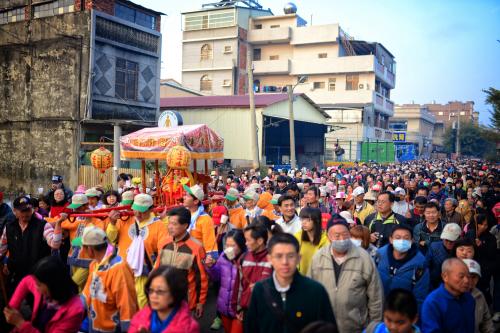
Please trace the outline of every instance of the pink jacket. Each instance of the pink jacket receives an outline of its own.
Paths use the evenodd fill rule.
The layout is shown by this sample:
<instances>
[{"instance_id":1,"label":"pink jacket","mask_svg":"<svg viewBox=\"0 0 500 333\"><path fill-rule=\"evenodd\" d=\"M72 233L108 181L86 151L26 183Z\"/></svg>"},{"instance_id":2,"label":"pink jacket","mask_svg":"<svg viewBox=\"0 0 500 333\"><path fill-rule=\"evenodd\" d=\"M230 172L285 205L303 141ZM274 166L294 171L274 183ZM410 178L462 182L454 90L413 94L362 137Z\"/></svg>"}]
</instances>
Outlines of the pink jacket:
<instances>
[{"instance_id":1,"label":"pink jacket","mask_svg":"<svg viewBox=\"0 0 500 333\"><path fill-rule=\"evenodd\" d=\"M75 296L62 305L47 324L45 331L53 333L77 333L84 318L84 307L78 295ZM35 319L42 301L42 296L36 286L35 278L32 275L28 275L19 283L9 303L9 307L19 310L21 304L29 292L34 296L34 306L31 321ZM22 333L39 333L40 331L36 328L32 326L31 322L26 321L20 328L16 328L11 332Z\"/></svg>"},{"instance_id":2,"label":"pink jacket","mask_svg":"<svg viewBox=\"0 0 500 333\"><path fill-rule=\"evenodd\" d=\"M199 325L197 321L192 318L186 302L182 302L182 304L180 308L166 329L161 333L183 333L187 332L194 333L199 333L200 331ZM152 311L149 305L146 305L143 309L136 313L132 319L128 332L131 333L139 333L142 328L149 330L151 322L151 317Z\"/></svg>"}]
</instances>

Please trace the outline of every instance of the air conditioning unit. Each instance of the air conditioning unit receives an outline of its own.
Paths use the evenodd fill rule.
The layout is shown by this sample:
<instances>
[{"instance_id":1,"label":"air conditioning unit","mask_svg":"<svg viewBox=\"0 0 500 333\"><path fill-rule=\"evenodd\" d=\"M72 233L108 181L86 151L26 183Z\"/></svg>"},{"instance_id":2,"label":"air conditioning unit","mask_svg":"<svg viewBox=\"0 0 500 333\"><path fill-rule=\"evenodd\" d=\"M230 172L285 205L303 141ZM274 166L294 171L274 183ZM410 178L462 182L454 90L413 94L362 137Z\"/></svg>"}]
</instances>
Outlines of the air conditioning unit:
<instances>
[{"instance_id":1,"label":"air conditioning unit","mask_svg":"<svg viewBox=\"0 0 500 333\"><path fill-rule=\"evenodd\" d=\"M231 83L230 80L225 80L222 85L222 87L231 87Z\"/></svg>"},{"instance_id":2,"label":"air conditioning unit","mask_svg":"<svg viewBox=\"0 0 500 333\"><path fill-rule=\"evenodd\" d=\"M364 89L364 84L359 84L358 88L359 86L359 89Z\"/></svg>"}]
</instances>

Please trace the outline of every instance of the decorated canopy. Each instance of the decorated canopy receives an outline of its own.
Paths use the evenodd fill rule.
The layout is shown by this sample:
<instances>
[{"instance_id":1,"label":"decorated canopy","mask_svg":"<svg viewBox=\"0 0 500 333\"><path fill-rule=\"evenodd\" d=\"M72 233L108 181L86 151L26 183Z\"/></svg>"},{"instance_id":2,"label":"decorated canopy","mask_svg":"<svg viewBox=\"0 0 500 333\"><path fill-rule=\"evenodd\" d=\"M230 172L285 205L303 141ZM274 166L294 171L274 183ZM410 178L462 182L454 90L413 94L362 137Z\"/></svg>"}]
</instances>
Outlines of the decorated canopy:
<instances>
[{"instance_id":1,"label":"decorated canopy","mask_svg":"<svg viewBox=\"0 0 500 333\"><path fill-rule=\"evenodd\" d=\"M192 159L214 159L223 158L223 152L224 142L222 137L205 125L186 125L168 128L147 128L131 133L120 138L121 152L121 157L125 159L166 159L168 151L173 147L180 145L185 147L190 151Z\"/></svg>"}]
</instances>

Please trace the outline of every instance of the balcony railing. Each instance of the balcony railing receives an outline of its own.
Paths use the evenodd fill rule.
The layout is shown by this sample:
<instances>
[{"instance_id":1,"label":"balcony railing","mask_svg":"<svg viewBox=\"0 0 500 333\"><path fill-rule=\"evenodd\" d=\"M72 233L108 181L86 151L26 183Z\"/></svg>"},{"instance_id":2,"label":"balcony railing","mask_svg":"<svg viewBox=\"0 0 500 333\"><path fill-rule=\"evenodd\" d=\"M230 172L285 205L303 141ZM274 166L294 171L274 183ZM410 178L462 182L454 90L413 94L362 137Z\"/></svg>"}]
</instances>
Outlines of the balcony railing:
<instances>
[{"instance_id":1,"label":"balcony railing","mask_svg":"<svg viewBox=\"0 0 500 333\"><path fill-rule=\"evenodd\" d=\"M387 67L379 63L378 60L375 60L375 69L377 76L384 80L391 88L395 88L395 74L390 71L389 71Z\"/></svg>"},{"instance_id":2,"label":"balcony railing","mask_svg":"<svg viewBox=\"0 0 500 333\"><path fill-rule=\"evenodd\" d=\"M251 29L248 33L248 41L254 44L265 44L278 43L289 42L291 37L290 28L288 27L282 27L278 28L256 29Z\"/></svg>"},{"instance_id":3,"label":"balcony railing","mask_svg":"<svg viewBox=\"0 0 500 333\"><path fill-rule=\"evenodd\" d=\"M283 60L267 60L255 61L253 62L254 68L254 74L258 75L261 74L290 74L290 59L285 59Z\"/></svg>"}]
</instances>

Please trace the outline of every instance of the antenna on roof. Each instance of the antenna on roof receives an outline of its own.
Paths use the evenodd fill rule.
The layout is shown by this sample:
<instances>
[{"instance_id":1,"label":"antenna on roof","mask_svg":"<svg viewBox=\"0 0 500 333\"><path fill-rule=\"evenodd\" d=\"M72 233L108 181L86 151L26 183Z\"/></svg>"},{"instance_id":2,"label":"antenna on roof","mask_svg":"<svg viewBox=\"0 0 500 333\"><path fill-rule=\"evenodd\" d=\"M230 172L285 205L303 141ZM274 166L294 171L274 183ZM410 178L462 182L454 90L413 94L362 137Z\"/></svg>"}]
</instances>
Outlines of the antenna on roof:
<instances>
[{"instance_id":1,"label":"antenna on roof","mask_svg":"<svg viewBox=\"0 0 500 333\"><path fill-rule=\"evenodd\" d=\"M203 8L208 7L213 7L217 8L224 7L232 7L238 5L238 4L243 5L251 9L262 9L262 7L259 3L258 0L220 0L219 2L211 3L206 3L202 5Z\"/></svg>"}]
</instances>

